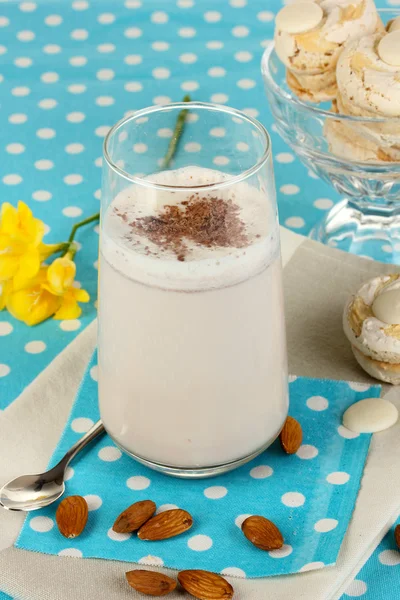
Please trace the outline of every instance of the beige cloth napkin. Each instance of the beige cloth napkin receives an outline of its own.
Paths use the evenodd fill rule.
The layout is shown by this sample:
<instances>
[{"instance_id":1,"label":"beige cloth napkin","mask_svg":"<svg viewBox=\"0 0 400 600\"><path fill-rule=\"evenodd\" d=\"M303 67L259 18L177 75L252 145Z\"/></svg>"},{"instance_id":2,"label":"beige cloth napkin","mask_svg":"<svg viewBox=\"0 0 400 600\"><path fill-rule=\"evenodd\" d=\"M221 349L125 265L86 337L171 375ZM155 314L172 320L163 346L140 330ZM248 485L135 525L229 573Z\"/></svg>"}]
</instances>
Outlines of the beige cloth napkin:
<instances>
[{"instance_id":1,"label":"beige cloth napkin","mask_svg":"<svg viewBox=\"0 0 400 600\"><path fill-rule=\"evenodd\" d=\"M371 379L356 365L341 328L341 315L346 296L365 280L379 273L393 271L392 267L338 252L281 229L282 242L290 371L300 375L350 380L370 383ZM355 511L343 543L336 566L302 574L258 580L232 579L237 600L287 599L337 600L370 555L397 515L400 509L400 479L397 474L400 461L400 424L389 430L374 436ZM95 346L96 333L94 324L86 329L23 393L0 417L0 484L19 474L44 470L61 434L86 365ZM96 600L100 597L115 600L142 598L127 586L124 580L124 572L138 566L122 562L49 556L9 547L17 536L23 521L23 514L0 511L0 570L0 589L15 598L26 600ZM400 407L397 389L385 387L384 391ZM172 600L182 598L180 592L169 595Z\"/></svg>"}]
</instances>

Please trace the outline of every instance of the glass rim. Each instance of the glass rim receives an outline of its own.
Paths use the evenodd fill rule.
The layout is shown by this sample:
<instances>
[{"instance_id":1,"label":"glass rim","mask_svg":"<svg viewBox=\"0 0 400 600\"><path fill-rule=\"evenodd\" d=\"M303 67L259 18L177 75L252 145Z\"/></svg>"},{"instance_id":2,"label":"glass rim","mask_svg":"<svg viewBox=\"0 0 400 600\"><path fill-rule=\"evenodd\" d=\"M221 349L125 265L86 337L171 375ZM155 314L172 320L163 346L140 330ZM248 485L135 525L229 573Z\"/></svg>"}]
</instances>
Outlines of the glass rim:
<instances>
[{"instance_id":1,"label":"glass rim","mask_svg":"<svg viewBox=\"0 0 400 600\"><path fill-rule=\"evenodd\" d=\"M242 181L254 174L263 167L271 155L271 139L267 130L261 122L239 110L223 105L211 103L194 101L190 102L181 102L150 106L139 110L115 123L108 132L103 143L103 155L109 168L125 179L133 183L147 187L166 191L185 190L191 191L220 189ZM111 157L109 151L109 145L111 138L115 136L120 128L130 122L153 113L170 111L171 109L180 110L187 109L215 111L229 115L239 117L250 124L260 132L264 139L265 145L263 154L255 163L255 164L238 175L233 176L226 180L208 184L185 186L179 186L167 185L151 181L143 177L139 177L129 173L117 165Z\"/></svg>"},{"instance_id":2,"label":"glass rim","mask_svg":"<svg viewBox=\"0 0 400 600\"><path fill-rule=\"evenodd\" d=\"M316 116L321 116L326 118L359 123L387 123L389 122L400 123L400 117L372 117L349 115L341 113L335 113L304 102L296 96L285 91L276 83L271 73L269 66L269 60L276 45L272 41L265 50L261 59L261 70L273 92L278 95L286 101L292 104L298 109ZM394 16L400 16L400 9L395 9L386 8L377 10L379 14L390 14Z\"/></svg>"}]
</instances>

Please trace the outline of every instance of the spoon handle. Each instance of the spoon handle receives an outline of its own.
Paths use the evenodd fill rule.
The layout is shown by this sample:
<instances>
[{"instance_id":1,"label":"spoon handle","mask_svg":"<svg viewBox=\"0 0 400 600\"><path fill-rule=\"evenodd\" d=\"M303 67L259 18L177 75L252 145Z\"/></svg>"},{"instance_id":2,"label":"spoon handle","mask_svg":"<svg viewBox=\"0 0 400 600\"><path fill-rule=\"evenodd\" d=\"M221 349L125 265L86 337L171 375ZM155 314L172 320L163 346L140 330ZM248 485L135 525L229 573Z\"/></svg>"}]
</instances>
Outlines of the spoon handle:
<instances>
[{"instance_id":1,"label":"spoon handle","mask_svg":"<svg viewBox=\"0 0 400 600\"><path fill-rule=\"evenodd\" d=\"M71 461L76 455L79 452L94 439L99 435L105 431L104 425L100 419L99 421L94 424L85 435L80 438L68 451L58 464L56 467L60 467L61 465L65 469Z\"/></svg>"}]
</instances>

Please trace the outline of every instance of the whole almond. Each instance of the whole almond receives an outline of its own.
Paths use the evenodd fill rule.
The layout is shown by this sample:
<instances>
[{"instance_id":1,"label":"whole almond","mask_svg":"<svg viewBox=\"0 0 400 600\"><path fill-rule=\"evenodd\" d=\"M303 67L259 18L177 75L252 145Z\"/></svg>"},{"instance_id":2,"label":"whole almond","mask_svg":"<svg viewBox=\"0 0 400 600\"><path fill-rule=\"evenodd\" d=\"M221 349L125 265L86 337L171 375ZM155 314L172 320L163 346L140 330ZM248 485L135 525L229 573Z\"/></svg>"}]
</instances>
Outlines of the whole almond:
<instances>
[{"instance_id":1,"label":"whole almond","mask_svg":"<svg viewBox=\"0 0 400 600\"><path fill-rule=\"evenodd\" d=\"M180 509L174 509L165 511L153 517L144 524L138 531L138 537L143 540L153 541L167 539L178 535L190 529L193 523L193 520L191 516L187 511Z\"/></svg>"},{"instance_id":2,"label":"whole almond","mask_svg":"<svg viewBox=\"0 0 400 600\"><path fill-rule=\"evenodd\" d=\"M302 443L302 429L300 424L297 420L292 417L288 416L279 437L281 445L284 451L288 454L295 454L301 445Z\"/></svg>"},{"instance_id":3,"label":"whole almond","mask_svg":"<svg viewBox=\"0 0 400 600\"><path fill-rule=\"evenodd\" d=\"M70 496L62 500L57 509L56 514L56 520L60 533L67 538L74 538L80 535L84 529L86 525L88 517L88 506L86 500L80 496Z\"/></svg>"},{"instance_id":4,"label":"whole almond","mask_svg":"<svg viewBox=\"0 0 400 600\"><path fill-rule=\"evenodd\" d=\"M255 546L263 550L269 551L283 547L283 538L281 533L274 523L264 517L255 515L247 518L242 525L242 530L247 539Z\"/></svg>"},{"instance_id":5,"label":"whole almond","mask_svg":"<svg viewBox=\"0 0 400 600\"><path fill-rule=\"evenodd\" d=\"M183 570L178 575L178 580L184 590L199 600L228 600L233 597L234 591L231 585L222 577L214 573L202 570Z\"/></svg>"},{"instance_id":6,"label":"whole almond","mask_svg":"<svg viewBox=\"0 0 400 600\"><path fill-rule=\"evenodd\" d=\"M400 524L398 524L395 529L394 534L396 544L399 550L400 550Z\"/></svg>"},{"instance_id":7,"label":"whole almond","mask_svg":"<svg viewBox=\"0 0 400 600\"><path fill-rule=\"evenodd\" d=\"M133 570L126 573L126 578L130 586L139 592L151 596L156 596L160 597L168 594L175 589L177 584L175 580L161 573L147 570Z\"/></svg>"},{"instance_id":8,"label":"whole almond","mask_svg":"<svg viewBox=\"0 0 400 600\"><path fill-rule=\"evenodd\" d=\"M130 506L119 515L113 526L113 530L118 533L129 533L137 530L147 521L153 516L156 510L156 504L150 500L144 500L135 503Z\"/></svg>"}]
</instances>

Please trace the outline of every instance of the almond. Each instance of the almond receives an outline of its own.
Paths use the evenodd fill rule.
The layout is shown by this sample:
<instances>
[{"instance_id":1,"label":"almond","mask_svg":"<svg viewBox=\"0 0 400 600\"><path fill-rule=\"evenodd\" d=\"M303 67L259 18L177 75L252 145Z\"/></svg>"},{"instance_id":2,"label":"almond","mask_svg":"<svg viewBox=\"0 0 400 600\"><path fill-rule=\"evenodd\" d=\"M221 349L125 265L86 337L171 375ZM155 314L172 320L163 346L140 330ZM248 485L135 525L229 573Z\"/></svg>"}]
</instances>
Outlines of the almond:
<instances>
[{"instance_id":1,"label":"almond","mask_svg":"<svg viewBox=\"0 0 400 600\"><path fill-rule=\"evenodd\" d=\"M143 540L147 540L151 541L167 539L178 535L190 529L193 523L193 520L191 516L187 511L180 509L173 509L161 513L153 517L140 528L138 532L138 537Z\"/></svg>"},{"instance_id":2,"label":"almond","mask_svg":"<svg viewBox=\"0 0 400 600\"><path fill-rule=\"evenodd\" d=\"M84 529L86 525L88 517L88 506L86 500L80 496L70 496L62 500L57 509L56 514L56 520L60 533L67 538L74 538L80 535Z\"/></svg>"},{"instance_id":3,"label":"almond","mask_svg":"<svg viewBox=\"0 0 400 600\"><path fill-rule=\"evenodd\" d=\"M281 533L274 523L264 517L255 515L247 518L242 525L242 530L247 539L258 548L268 551L281 548L283 545L283 538Z\"/></svg>"},{"instance_id":4,"label":"almond","mask_svg":"<svg viewBox=\"0 0 400 600\"><path fill-rule=\"evenodd\" d=\"M300 424L297 420L292 417L288 416L279 437L281 445L284 451L288 454L295 454L301 445L302 443L302 429Z\"/></svg>"},{"instance_id":5,"label":"almond","mask_svg":"<svg viewBox=\"0 0 400 600\"><path fill-rule=\"evenodd\" d=\"M399 550L400 550L400 524L398 524L395 529L394 534L396 544Z\"/></svg>"},{"instance_id":6,"label":"almond","mask_svg":"<svg viewBox=\"0 0 400 600\"><path fill-rule=\"evenodd\" d=\"M222 577L214 573L202 570L187 570L179 572L178 576L178 580L184 590L199 600L228 600L233 597L234 591L231 585Z\"/></svg>"},{"instance_id":7,"label":"almond","mask_svg":"<svg viewBox=\"0 0 400 600\"><path fill-rule=\"evenodd\" d=\"M161 573L147 570L133 570L126 573L126 578L130 586L139 592L151 596L156 596L160 597L168 594L175 589L177 584L175 580Z\"/></svg>"},{"instance_id":8,"label":"almond","mask_svg":"<svg viewBox=\"0 0 400 600\"><path fill-rule=\"evenodd\" d=\"M113 526L113 530L118 533L129 533L137 530L147 521L153 516L156 510L156 504L150 500L144 500L135 503L130 506L118 516Z\"/></svg>"}]
</instances>

